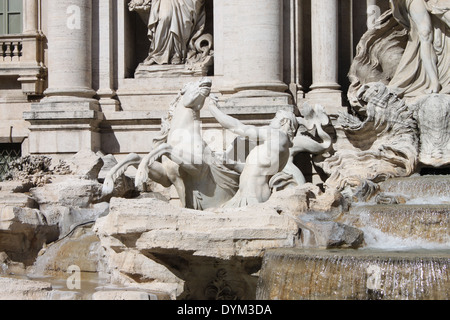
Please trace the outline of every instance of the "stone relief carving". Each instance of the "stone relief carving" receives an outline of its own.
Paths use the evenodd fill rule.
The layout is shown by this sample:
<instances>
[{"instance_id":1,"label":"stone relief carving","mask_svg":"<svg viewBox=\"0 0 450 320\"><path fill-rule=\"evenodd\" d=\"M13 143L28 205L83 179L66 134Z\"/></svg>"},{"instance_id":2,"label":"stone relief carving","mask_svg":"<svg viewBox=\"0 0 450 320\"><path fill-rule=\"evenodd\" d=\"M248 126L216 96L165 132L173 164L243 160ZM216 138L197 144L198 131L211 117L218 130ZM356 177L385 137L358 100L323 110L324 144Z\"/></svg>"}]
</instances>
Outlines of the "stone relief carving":
<instances>
[{"instance_id":1,"label":"stone relief carving","mask_svg":"<svg viewBox=\"0 0 450 320\"><path fill-rule=\"evenodd\" d=\"M212 81L206 78L199 81L188 83L181 91L170 107L168 114L162 121L160 135L153 140L153 150L143 158L136 154L132 154L112 168L106 176L103 188L103 195L113 194L115 183L126 171L130 165L138 168L134 183L139 189L145 191L146 183L149 179L165 187L175 186L183 207L201 210L223 207L239 207L266 202L274 191L281 189L289 184L300 185L305 183L302 172L292 164L293 156L299 152L322 153L331 146L331 139L323 130L322 126L329 123L329 118L320 106L311 107L307 106L304 118L297 118L292 111L279 111L269 125L261 127L244 124L238 120L223 113L220 109L217 97L211 94ZM209 111L223 127L244 138L244 144L250 140L255 141L252 148L240 148L235 140L225 152L214 152L202 138L200 112L209 96ZM312 137L298 133L299 122L308 130L317 129L323 141L318 143ZM241 163L231 155L237 152Z\"/></svg>"},{"instance_id":2,"label":"stone relief carving","mask_svg":"<svg viewBox=\"0 0 450 320\"><path fill-rule=\"evenodd\" d=\"M417 122L420 136L420 149L419 160L421 164L434 167L442 167L450 164L450 95L434 94L421 97L409 107L414 111L414 118Z\"/></svg>"},{"instance_id":3,"label":"stone relief carving","mask_svg":"<svg viewBox=\"0 0 450 320\"><path fill-rule=\"evenodd\" d=\"M347 94L350 104L354 107L359 107L358 94L358 90L364 85L374 82L381 82L387 86L393 78L404 52L408 39L408 33L392 16L392 11L389 10L380 17L376 24L379 27L368 30L362 37L357 46L356 55L350 68L348 76L351 83Z\"/></svg>"},{"instance_id":4,"label":"stone relief carving","mask_svg":"<svg viewBox=\"0 0 450 320\"><path fill-rule=\"evenodd\" d=\"M184 207L200 210L217 207L232 198L238 187L239 174L223 165L222 158L211 150L201 136L201 130L200 111L203 107L206 99L210 93L212 82L208 79L203 79L199 81L187 84L182 90L171 106L166 118L162 120L161 135L153 140L153 150L142 160L137 154L133 154L113 168L105 179L103 194L110 194L114 189L114 183L126 170L130 165L138 167L134 184L141 190L149 178L165 187L174 186Z\"/></svg>"},{"instance_id":5,"label":"stone relief carving","mask_svg":"<svg viewBox=\"0 0 450 320\"><path fill-rule=\"evenodd\" d=\"M130 11L136 11L146 20L148 28L148 37L151 43L148 58L137 68L136 77L144 77L154 73L159 76L163 73L177 75L206 75L213 63L213 36L205 33L206 17L205 0L132 0L129 4Z\"/></svg>"}]
</instances>

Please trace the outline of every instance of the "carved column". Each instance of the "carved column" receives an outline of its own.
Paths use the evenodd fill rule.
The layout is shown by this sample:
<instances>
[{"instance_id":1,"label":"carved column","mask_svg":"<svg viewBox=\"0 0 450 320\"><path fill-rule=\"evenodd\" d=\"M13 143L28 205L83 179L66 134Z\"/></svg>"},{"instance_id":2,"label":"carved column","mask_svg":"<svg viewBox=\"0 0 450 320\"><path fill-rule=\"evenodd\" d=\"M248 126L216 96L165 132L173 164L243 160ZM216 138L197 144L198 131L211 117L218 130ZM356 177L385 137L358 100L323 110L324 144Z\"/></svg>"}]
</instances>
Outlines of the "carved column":
<instances>
[{"instance_id":1,"label":"carved column","mask_svg":"<svg viewBox=\"0 0 450 320\"><path fill-rule=\"evenodd\" d=\"M303 8L304 4L302 0L290 0L288 5L290 21L289 27L285 26L285 35L289 33L290 37L289 41L290 52L284 52L285 59L290 59L290 90L296 100L304 98L304 87L303 89L304 73L303 67L304 65L304 56L303 52L304 48L304 40L303 15Z\"/></svg>"},{"instance_id":2,"label":"carved column","mask_svg":"<svg viewBox=\"0 0 450 320\"><path fill-rule=\"evenodd\" d=\"M293 108L291 96L285 93L288 87L283 81L283 1L263 0L233 0L232 14L223 18L233 22L226 25L236 32L227 31L224 37L234 37L224 40L233 46L227 48L231 57L240 57L224 63L234 81L234 90L238 92L230 100L228 105L236 106L236 112L251 108L258 107L258 112L271 113L281 108Z\"/></svg>"},{"instance_id":3,"label":"carved column","mask_svg":"<svg viewBox=\"0 0 450 320\"><path fill-rule=\"evenodd\" d=\"M60 0L49 3L48 8L48 35L48 89L43 93L47 96L39 103L32 105L31 112L24 112L24 118L31 123L29 141L31 154L72 154L86 148L96 151L100 149L100 138L98 127L101 117L97 100L93 99L95 92L92 88L92 61L91 56L92 38L92 0Z\"/></svg>"},{"instance_id":4,"label":"carved column","mask_svg":"<svg viewBox=\"0 0 450 320\"><path fill-rule=\"evenodd\" d=\"M113 8L115 0L99 0L97 5L98 7L98 39L94 39L94 43L98 45L98 64L96 67L98 75L98 87L97 94L100 99L100 104L103 111L117 111L119 107L119 102L113 98L116 94L114 87L114 62L113 35L114 28L113 21Z\"/></svg>"},{"instance_id":5,"label":"carved column","mask_svg":"<svg viewBox=\"0 0 450 320\"><path fill-rule=\"evenodd\" d=\"M336 108L342 106L342 94L340 85L338 83L338 0L315 0L311 2L311 12L312 58L312 77L313 83L310 88L311 92L307 94L307 99L312 102L322 104L330 113L334 113Z\"/></svg>"},{"instance_id":6,"label":"carved column","mask_svg":"<svg viewBox=\"0 0 450 320\"><path fill-rule=\"evenodd\" d=\"M48 49L49 87L44 94L50 97L66 97L91 98L96 94L92 87L92 61L91 56L92 42L92 1L76 0L64 0L62 1L53 2L48 7Z\"/></svg>"}]
</instances>

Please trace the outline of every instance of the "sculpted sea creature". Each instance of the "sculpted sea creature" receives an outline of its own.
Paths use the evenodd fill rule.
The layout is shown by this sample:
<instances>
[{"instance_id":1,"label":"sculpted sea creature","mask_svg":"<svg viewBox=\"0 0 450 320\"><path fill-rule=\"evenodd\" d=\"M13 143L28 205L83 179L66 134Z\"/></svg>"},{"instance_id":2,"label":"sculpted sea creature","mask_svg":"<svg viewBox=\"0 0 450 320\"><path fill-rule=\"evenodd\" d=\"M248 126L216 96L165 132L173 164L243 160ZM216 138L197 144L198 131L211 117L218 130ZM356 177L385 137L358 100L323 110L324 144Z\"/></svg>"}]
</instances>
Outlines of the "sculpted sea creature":
<instances>
[{"instance_id":1,"label":"sculpted sea creature","mask_svg":"<svg viewBox=\"0 0 450 320\"><path fill-rule=\"evenodd\" d=\"M341 113L339 123L344 130L350 144L349 148L338 150L335 155L325 160L321 165L322 169L330 175L326 183L327 187L332 187L341 191L351 188L352 192L362 186L380 182L392 177L405 177L413 174L417 166L419 142L417 124L413 117L413 113L404 102L393 93L382 82L365 84L358 91L357 98L361 106L358 110L358 117L345 113ZM369 191L366 196L371 196Z\"/></svg>"}]
</instances>

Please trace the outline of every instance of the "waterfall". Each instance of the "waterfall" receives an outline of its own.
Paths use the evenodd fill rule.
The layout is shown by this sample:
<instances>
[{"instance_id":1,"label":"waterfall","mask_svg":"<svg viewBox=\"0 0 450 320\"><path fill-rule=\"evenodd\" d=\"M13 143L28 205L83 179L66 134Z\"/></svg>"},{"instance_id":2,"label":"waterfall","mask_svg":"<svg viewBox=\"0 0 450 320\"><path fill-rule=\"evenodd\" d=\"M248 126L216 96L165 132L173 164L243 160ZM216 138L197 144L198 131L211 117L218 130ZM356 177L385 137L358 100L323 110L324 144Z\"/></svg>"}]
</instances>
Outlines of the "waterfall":
<instances>
[{"instance_id":1,"label":"waterfall","mask_svg":"<svg viewBox=\"0 0 450 320\"><path fill-rule=\"evenodd\" d=\"M450 257L447 253L411 252L394 252L363 250L315 250L277 249L268 251L265 256L259 280L256 299L287 300L395 300L447 300L450 293L450 276L448 268Z\"/></svg>"},{"instance_id":2,"label":"waterfall","mask_svg":"<svg viewBox=\"0 0 450 320\"><path fill-rule=\"evenodd\" d=\"M265 254L257 288L257 299L304 300L445 300L450 299L450 275L449 271L450 255L450 176L415 176L407 178L392 179L380 184L380 191L387 200L390 196L405 200L398 204L376 204L373 199L366 203L353 204L348 213L341 215L338 222L358 228L364 232L364 247L358 250L340 249L327 250L323 249L278 249L268 250Z\"/></svg>"},{"instance_id":3,"label":"waterfall","mask_svg":"<svg viewBox=\"0 0 450 320\"><path fill-rule=\"evenodd\" d=\"M359 206L350 210L350 214L345 217L344 223L360 228L364 232L366 245L370 248L389 249L411 249L415 248L438 249L450 248L450 236L448 231L450 226L450 211L447 205L430 205L426 204L418 205L406 205L377 205Z\"/></svg>"}]
</instances>

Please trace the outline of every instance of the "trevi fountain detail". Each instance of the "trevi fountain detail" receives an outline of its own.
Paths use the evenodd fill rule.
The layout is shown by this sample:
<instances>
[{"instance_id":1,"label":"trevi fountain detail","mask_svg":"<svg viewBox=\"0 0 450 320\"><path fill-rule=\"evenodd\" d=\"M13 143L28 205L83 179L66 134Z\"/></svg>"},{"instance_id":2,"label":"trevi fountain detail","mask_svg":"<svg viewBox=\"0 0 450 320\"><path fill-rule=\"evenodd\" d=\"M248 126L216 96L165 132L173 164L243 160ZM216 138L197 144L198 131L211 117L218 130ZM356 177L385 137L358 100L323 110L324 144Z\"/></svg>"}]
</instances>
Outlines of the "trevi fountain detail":
<instances>
[{"instance_id":1,"label":"trevi fountain detail","mask_svg":"<svg viewBox=\"0 0 450 320\"><path fill-rule=\"evenodd\" d=\"M244 122L226 112L238 97L225 100L214 89L214 79L208 75L215 62L212 38L205 30L204 0L173 1L130 1L129 10L137 12L148 25L148 35L151 41L148 57L136 68L136 77L150 79L166 74L165 82L196 76L195 81L186 81L161 117L160 132L150 140L151 152L133 153L119 159L113 155L84 149L69 158L56 160L43 155L23 157L14 162L7 181L0 183L0 299L56 300L65 299L237 300L448 300L450 296L450 72L450 7L448 1L392 0L391 8L378 18L378 26L363 34L348 74L351 84L347 93L350 107L332 118L322 105L299 101L293 109L279 108L264 124ZM204 113L226 132L228 137L220 150L204 136ZM303 168L313 166L321 179L319 183L308 181ZM269 105L271 100L260 92L252 101Z\"/></svg>"}]
</instances>

